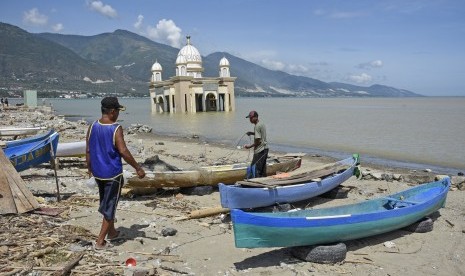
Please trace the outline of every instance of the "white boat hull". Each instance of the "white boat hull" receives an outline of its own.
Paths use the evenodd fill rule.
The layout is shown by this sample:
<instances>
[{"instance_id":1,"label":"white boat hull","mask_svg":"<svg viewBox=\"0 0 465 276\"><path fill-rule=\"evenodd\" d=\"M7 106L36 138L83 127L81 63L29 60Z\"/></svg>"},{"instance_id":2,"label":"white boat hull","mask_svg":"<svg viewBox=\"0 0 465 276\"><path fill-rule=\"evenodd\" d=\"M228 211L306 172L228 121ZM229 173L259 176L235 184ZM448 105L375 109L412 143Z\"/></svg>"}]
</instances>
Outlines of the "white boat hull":
<instances>
[{"instance_id":1,"label":"white boat hull","mask_svg":"<svg viewBox=\"0 0 465 276\"><path fill-rule=\"evenodd\" d=\"M86 145L86 141L78 141L80 142L58 143L56 155L58 157L76 157L85 156Z\"/></svg>"},{"instance_id":2,"label":"white boat hull","mask_svg":"<svg viewBox=\"0 0 465 276\"><path fill-rule=\"evenodd\" d=\"M19 128L13 127L15 128L0 128L0 136L14 136L27 135L31 135L35 134L41 130L47 129L44 127L31 127Z\"/></svg>"}]
</instances>

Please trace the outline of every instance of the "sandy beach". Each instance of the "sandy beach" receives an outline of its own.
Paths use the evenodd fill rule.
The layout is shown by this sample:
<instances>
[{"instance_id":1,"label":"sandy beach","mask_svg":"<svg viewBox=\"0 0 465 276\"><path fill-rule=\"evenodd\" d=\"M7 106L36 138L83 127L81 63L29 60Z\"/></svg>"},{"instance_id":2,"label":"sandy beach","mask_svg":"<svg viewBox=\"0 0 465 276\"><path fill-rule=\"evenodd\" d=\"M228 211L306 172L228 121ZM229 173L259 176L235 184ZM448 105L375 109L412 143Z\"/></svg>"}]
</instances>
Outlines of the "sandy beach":
<instances>
[{"instance_id":1,"label":"sandy beach","mask_svg":"<svg viewBox=\"0 0 465 276\"><path fill-rule=\"evenodd\" d=\"M108 252L94 252L91 244L100 229L102 217L98 212L98 189L87 185L85 157L60 158L57 173L62 201L56 202L56 179L49 163L19 173L42 207L59 208L64 211L56 216L48 216L31 213L20 215L0 215L0 256L4 261L0 262L0 275L48 275L58 271L78 257L80 262L72 267L71 275L135 275L138 270L126 267L124 262L129 258L135 258L140 273L145 272L154 275L395 275L465 275L465 178L461 176L452 176L453 185L448 194L446 206L433 215L434 230L426 233L413 233L403 230L347 242L347 255L345 261L335 264L320 264L302 261L292 256L289 248L238 249L234 245L232 225L226 213L198 219L179 220L193 211L221 206L218 190L203 196L185 194L178 188L160 189L151 194L142 194L125 189L118 206L116 228L124 234L123 239L113 242L115 246ZM155 168L162 170L165 163L181 169L188 169L209 165L251 161L252 153L247 150L224 144L213 144L194 137L171 137L157 135L155 129L150 133L124 134L128 147L138 162L157 156L161 160ZM307 208L316 208L353 203L393 193L435 179L436 173L427 169L414 171L403 168L394 168L364 163L361 155L361 166L364 177L358 179L354 176L341 185L350 189L345 199L331 199L320 197L310 199L304 203ZM71 122L50 112L22 109L1 111L0 127L29 126L33 124L56 129L60 134L60 142L84 141L88 126L85 121ZM334 161L331 157L306 155L303 160L300 171ZM398 180L377 177L383 174L395 175ZM176 229L174 236L164 235L168 228ZM277 156L286 154L272 150L270 155ZM132 168L125 163L124 169L133 173Z\"/></svg>"}]
</instances>

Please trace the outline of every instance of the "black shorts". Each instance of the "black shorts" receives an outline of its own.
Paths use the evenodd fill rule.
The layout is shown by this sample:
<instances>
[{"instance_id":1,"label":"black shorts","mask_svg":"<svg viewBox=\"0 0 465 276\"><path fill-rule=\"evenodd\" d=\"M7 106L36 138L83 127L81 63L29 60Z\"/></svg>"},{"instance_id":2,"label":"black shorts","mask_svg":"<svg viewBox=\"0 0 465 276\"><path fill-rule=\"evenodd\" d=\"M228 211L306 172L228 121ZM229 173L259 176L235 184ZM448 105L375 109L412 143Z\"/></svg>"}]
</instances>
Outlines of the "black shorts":
<instances>
[{"instance_id":1,"label":"black shorts","mask_svg":"<svg viewBox=\"0 0 465 276\"><path fill-rule=\"evenodd\" d=\"M106 220L114 220L117 206L121 194L121 190L123 185L123 176L121 175L110 180L102 180L96 179L97 184L99 189L99 201L100 203L98 211L103 215Z\"/></svg>"}]
</instances>

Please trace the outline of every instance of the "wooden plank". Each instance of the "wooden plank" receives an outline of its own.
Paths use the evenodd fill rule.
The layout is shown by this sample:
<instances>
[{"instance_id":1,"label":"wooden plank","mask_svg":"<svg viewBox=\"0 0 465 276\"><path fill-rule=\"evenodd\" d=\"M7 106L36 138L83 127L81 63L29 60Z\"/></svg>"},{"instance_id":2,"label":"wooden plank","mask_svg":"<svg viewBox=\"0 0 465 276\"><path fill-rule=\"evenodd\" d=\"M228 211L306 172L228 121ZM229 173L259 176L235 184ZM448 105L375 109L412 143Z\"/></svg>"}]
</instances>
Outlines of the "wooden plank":
<instances>
[{"instance_id":1,"label":"wooden plank","mask_svg":"<svg viewBox=\"0 0 465 276\"><path fill-rule=\"evenodd\" d=\"M279 186L280 185L275 185L263 183L261 183L250 181L239 181L235 183L243 186L252 187L272 188L275 188Z\"/></svg>"},{"instance_id":2,"label":"wooden plank","mask_svg":"<svg viewBox=\"0 0 465 276\"><path fill-rule=\"evenodd\" d=\"M31 210L30 205L25 197L14 181L11 181L11 179L7 174L7 176L9 183L10 188L12 192L13 198L14 199L18 214L19 213L24 213Z\"/></svg>"},{"instance_id":3,"label":"wooden plank","mask_svg":"<svg viewBox=\"0 0 465 276\"><path fill-rule=\"evenodd\" d=\"M27 199L31 205L34 209L39 207L39 204L33 195L27 187L24 181L11 163L6 157L3 152L0 155L0 160L2 163L6 161L6 165L2 166L2 168L11 180L9 181L13 181ZM29 210L27 211L33 210L29 208Z\"/></svg>"},{"instance_id":4,"label":"wooden plank","mask_svg":"<svg viewBox=\"0 0 465 276\"><path fill-rule=\"evenodd\" d=\"M306 155L306 153L302 153L300 152L298 153L288 153L282 156L283 157L287 157L285 158L292 157L302 157Z\"/></svg>"},{"instance_id":5,"label":"wooden plank","mask_svg":"<svg viewBox=\"0 0 465 276\"><path fill-rule=\"evenodd\" d=\"M284 178L271 178L273 177L258 178L235 182L238 184L245 186L257 186L260 184L266 185L267 187L274 186L278 186L298 184L310 182L315 179L319 178L323 178L339 171L347 169L351 165L343 164L339 164L336 163L327 165L318 169Z\"/></svg>"},{"instance_id":6,"label":"wooden plank","mask_svg":"<svg viewBox=\"0 0 465 276\"><path fill-rule=\"evenodd\" d=\"M6 214L17 213L16 205L15 205L12 193L6 176L4 170L3 171L0 166L0 214ZM4 155L2 150L0 155ZM3 163L2 166L3 168Z\"/></svg>"},{"instance_id":7,"label":"wooden plank","mask_svg":"<svg viewBox=\"0 0 465 276\"><path fill-rule=\"evenodd\" d=\"M26 186L24 181L9 160L5 155L3 151L0 151L0 169L5 177L2 177L6 182L11 192L11 198L16 206L16 211L13 213L22 213L30 211L35 209L39 207L39 204L32 194Z\"/></svg>"}]
</instances>

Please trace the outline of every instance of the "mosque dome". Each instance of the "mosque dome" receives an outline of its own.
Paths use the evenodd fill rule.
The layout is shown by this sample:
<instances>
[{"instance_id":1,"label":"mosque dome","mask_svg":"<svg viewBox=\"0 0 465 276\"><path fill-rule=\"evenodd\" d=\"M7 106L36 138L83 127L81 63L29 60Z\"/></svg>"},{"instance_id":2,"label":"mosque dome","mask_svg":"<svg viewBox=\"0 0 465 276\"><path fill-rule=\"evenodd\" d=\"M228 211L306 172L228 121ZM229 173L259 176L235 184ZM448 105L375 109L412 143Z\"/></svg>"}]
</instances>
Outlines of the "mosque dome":
<instances>
[{"instance_id":1,"label":"mosque dome","mask_svg":"<svg viewBox=\"0 0 465 276\"><path fill-rule=\"evenodd\" d=\"M162 71L162 67L157 61L152 65L151 69L152 73L154 71Z\"/></svg>"},{"instance_id":2,"label":"mosque dome","mask_svg":"<svg viewBox=\"0 0 465 276\"><path fill-rule=\"evenodd\" d=\"M188 64L189 63L202 63L202 59L200 54L198 50L192 45L190 43L190 36L187 36L187 45L185 46L179 51L178 56L179 57L180 55L184 56Z\"/></svg>"},{"instance_id":3,"label":"mosque dome","mask_svg":"<svg viewBox=\"0 0 465 276\"><path fill-rule=\"evenodd\" d=\"M230 64L227 58L225 57L223 57L220 61L219 66L222 67L229 67L230 65Z\"/></svg>"},{"instance_id":4,"label":"mosque dome","mask_svg":"<svg viewBox=\"0 0 465 276\"><path fill-rule=\"evenodd\" d=\"M182 55L178 54L176 61L176 65L183 64L187 64L187 61L184 55Z\"/></svg>"}]
</instances>

